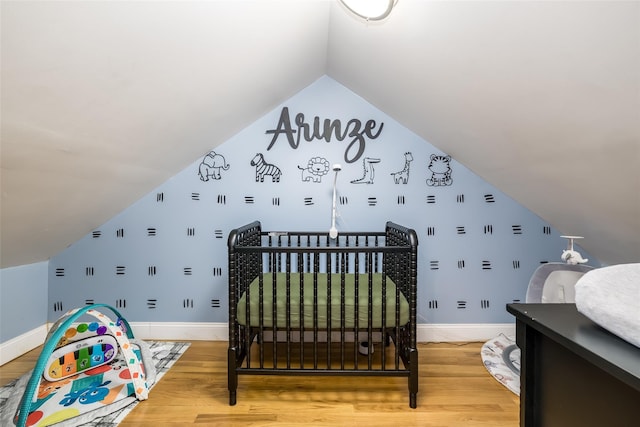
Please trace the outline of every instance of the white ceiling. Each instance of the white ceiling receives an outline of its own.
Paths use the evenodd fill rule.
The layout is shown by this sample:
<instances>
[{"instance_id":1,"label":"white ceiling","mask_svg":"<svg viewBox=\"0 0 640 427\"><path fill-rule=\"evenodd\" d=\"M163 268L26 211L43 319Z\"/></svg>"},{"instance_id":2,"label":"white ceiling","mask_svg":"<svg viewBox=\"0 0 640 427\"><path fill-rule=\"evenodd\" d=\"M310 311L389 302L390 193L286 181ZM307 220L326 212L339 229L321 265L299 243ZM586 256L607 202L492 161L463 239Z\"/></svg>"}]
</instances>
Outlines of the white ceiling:
<instances>
[{"instance_id":1,"label":"white ceiling","mask_svg":"<svg viewBox=\"0 0 640 427\"><path fill-rule=\"evenodd\" d=\"M2 1L1 6L1 138L1 267L21 265L46 260L102 224L212 149L326 73L460 162L566 234L585 235L582 246L605 263L640 262L640 2L594 1L435 1L401 0L384 23L364 23L353 18L334 0L110 1Z\"/></svg>"}]
</instances>

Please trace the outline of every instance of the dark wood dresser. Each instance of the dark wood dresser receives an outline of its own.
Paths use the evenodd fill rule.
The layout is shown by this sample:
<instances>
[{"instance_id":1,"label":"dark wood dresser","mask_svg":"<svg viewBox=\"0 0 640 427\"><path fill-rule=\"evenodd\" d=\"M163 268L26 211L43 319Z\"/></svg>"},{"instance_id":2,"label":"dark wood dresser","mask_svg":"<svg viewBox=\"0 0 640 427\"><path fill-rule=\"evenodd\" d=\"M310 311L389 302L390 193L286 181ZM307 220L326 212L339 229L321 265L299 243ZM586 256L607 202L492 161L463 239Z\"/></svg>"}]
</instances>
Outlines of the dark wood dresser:
<instances>
[{"instance_id":1,"label":"dark wood dresser","mask_svg":"<svg viewBox=\"0 0 640 427\"><path fill-rule=\"evenodd\" d=\"M525 427L597 427L640 427L640 349L599 326L577 311L575 304L507 304L507 311L516 317L516 341L521 351L520 426Z\"/></svg>"}]
</instances>

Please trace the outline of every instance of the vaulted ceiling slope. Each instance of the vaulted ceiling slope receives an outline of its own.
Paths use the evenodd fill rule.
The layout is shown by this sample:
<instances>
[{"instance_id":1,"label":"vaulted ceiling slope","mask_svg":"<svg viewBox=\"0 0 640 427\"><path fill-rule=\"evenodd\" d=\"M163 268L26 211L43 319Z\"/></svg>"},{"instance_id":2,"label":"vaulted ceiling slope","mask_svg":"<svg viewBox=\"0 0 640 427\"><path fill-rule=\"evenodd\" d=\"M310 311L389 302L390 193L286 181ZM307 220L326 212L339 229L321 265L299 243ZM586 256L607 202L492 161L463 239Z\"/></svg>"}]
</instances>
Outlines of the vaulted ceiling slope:
<instances>
[{"instance_id":1,"label":"vaulted ceiling slope","mask_svg":"<svg viewBox=\"0 0 640 427\"><path fill-rule=\"evenodd\" d=\"M230 0L186 2L1 1L2 92L1 97L2 153L1 267L27 264L48 259L121 211L210 150L326 73L460 162L566 234L585 235L583 247L605 263L639 262L640 254L640 2L566 2L464 2L401 0L384 23L364 23L350 16L335 0Z\"/></svg>"}]
</instances>

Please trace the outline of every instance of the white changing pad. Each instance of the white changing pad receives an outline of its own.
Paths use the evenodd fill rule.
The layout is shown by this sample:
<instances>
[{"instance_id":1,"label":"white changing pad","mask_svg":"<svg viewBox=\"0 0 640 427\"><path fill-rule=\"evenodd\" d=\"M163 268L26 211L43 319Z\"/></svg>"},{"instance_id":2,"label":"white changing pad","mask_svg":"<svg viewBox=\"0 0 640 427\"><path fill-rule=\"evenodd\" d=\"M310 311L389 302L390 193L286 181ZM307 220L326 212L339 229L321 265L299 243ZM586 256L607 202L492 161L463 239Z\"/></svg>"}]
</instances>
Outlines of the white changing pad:
<instances>
[{"instance_id":1,"label":"white changing pad","mask_svg":"<svg viewBox=\"0 0 640 427\"><path fill-rule=\"evenodd\" d=\"M597 324L636 346L640 347L640 263L623 264L591 270L580 278L575 287L575 301L578 311L588 317Z\"/></svg>"}]
</instances>

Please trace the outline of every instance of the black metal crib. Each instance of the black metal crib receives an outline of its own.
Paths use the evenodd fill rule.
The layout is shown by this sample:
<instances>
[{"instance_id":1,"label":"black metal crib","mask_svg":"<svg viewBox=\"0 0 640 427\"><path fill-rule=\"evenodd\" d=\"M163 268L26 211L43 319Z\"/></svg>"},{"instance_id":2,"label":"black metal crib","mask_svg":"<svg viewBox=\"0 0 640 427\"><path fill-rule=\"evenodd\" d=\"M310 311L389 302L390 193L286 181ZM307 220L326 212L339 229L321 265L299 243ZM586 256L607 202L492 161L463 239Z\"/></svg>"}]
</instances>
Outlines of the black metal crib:
<instances>
[{"instance_id":1,"label":"black metal crib","mask_svg":"<svg viewBox=\"0 0 640 427\"><path fill-rule=\"evenodd\" d=\"M343 375L408 377L409 405L415 409L418 389L418 354L416 343L417 263L417 236L415 231L388 221L384 232L344 232L332 240L327 232L262 232L261 223L257 221L231 231L228 240L229 272L229 320L228 385L231 405L235 405L239 374L283 375ZM384 351L359 353L363 342L381 347Z\"/></svg>"}]
</instances>

